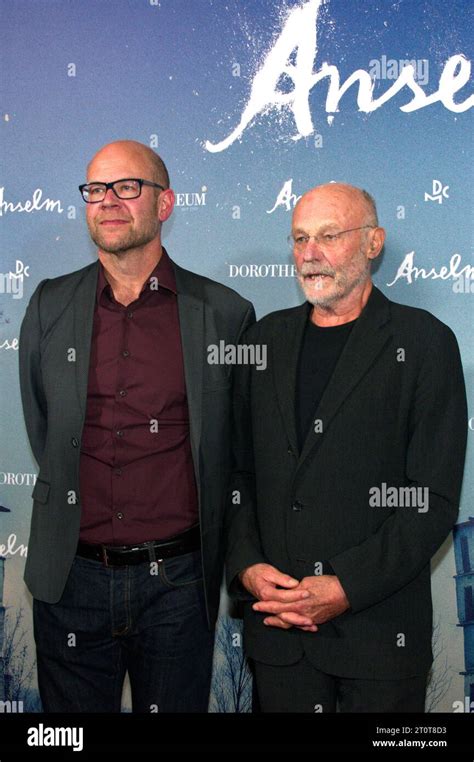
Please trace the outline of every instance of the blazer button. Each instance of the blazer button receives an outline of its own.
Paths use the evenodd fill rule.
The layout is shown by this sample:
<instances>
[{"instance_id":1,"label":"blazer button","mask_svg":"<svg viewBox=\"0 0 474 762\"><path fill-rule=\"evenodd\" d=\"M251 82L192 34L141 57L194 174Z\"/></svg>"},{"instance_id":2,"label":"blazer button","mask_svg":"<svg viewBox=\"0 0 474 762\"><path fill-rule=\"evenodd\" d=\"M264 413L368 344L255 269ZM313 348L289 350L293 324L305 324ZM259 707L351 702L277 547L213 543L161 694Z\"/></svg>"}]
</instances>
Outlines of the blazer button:
<instances>
[{"instance_id":1,"label":"blazer button","mask_svg":"<svg viewBox=\"0 0 474 762\"><path fill-rule=\"evenodd\" d=\"M79 446L79 442L77 438L73 437L71 440L71 443L73 447L77 448Z\"/></svg>"},{"instance_id":2,"label":"blazer button","mask_svg":"<svg viewBox=\"0 0 474 762\"><path fill-rule=\"evenodd\" d=\"M291 506L293 511L300 511L304 508L304 504L299 500L295 500Z\"/></svg>"},{"instance_id":3,"label":"blazer button","mask_svg":"<svg viewBox=\"0 0 474 762\"><path fill-rule=\"evenodd\" d=\"M288 454L293 455L293 450L291 446L289 446L287 450Z\"/></svg>"}]
</instances>

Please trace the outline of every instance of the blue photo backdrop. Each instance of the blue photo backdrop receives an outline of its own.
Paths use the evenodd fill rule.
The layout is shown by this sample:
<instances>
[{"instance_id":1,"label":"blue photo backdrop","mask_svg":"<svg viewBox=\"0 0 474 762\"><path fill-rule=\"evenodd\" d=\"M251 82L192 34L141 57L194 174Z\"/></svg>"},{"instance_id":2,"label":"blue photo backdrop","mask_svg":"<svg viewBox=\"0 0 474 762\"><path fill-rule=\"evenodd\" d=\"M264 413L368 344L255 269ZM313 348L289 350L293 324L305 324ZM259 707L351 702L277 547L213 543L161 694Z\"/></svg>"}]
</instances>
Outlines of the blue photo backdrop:
<instances>
[{"instance_id":1,"label":"blue photo backdrop","mask_svg":"<svg viewBox=\"0 0 474 762\"><path fill-rule=\"evenodd\" d=\"M167 163L178 204L164 231L165 247L179 264L231 286L254 302L258 316L302 302L286 241L293 207L299 195L315 185L337 179L364 187L376 198L381 222L388 232L384 253L374 272L374 281L391 299L427 309L454 329L461 348L469 396L473 386L472 314L473 270L470 257L472 241L472 86L470 82L472 3L466 0L255 0L2 0L2 77L0 215L2 252L0 280L1 440L0 499L0 700L18 701L17 709L40 709L35 678L30 598L22 581L31 512L31 494L37 468L30 451L22 417L17 376L19 327L28 301L39 280L81 268L95 259L77 186L85 180L85 165L101 145L120 138L138 139L156 149ZM472 419L459 525L433 561L434 633L435 662L427 698L427 711L466 711L474 697L474 521L470 498L473 492ZM243 656L239 621L229 616L224 596L216 649L211 711L251 711L251 682ZM131 707L128 692L124 691L124 709Z\"/></svg>"}]
</instances>

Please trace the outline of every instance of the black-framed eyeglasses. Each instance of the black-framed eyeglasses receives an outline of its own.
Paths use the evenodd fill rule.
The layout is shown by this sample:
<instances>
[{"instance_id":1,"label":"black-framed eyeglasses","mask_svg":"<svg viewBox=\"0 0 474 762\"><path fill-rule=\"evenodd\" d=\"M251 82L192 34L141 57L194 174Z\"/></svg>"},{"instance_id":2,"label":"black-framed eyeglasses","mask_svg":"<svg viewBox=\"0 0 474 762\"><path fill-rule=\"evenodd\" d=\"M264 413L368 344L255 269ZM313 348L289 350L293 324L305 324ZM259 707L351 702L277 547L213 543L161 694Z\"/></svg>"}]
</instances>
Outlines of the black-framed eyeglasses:
<instances>
[{"instance_id":1,"label":"black-framed eyeglasses","mask_svg":"<svg viewBox=\"0 0 474 762\"><path fill-rule=\"evenodd\" d=\"M86 203L97 203L103 201L110 188L119 199L133 199L138 198L141 194L143 185L158 188L162 190L166 190L162 185L140 178L126 178L107 183L96 182L83 184L79 186L79 190L83 198Z\"/></svg>"},{"instance_id":2,"label":"black-framed eyeglasses","mask_svg":"<svg viewBox=\"0 0 474 762\"><path fill-rule=\"evenodd\" d=\"M367 228L374 228L374 225L366 225L333 233L327 233L311 236L303 234L299 234L295 235L291 234L287 237L287 241L290 247L300 251L305 251L312 237L322 248L328 249L332 249L337 246L341 237L348 233Z\"/></svg>"}]
</instances>

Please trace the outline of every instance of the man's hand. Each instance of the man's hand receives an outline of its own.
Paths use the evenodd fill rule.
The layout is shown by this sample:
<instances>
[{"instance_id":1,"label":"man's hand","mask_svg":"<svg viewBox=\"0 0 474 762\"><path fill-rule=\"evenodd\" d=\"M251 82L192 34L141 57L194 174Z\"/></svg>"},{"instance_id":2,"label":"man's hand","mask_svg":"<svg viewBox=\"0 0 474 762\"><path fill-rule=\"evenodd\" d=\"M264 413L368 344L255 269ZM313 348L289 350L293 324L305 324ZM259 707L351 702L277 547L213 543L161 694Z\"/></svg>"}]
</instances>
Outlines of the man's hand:
<instances>
[{"instance_id":1,"label":"man's hand","mask_svg":"<svg viewBox=\"0 0 474 762\"><path fill-rule=\"evenodd\" d=\"M271 618L271 622L264 621L280 628L288 629L293 626L297 626L302 629L315 632L317 628L310 618L296 610L296 605L310 597L311 593L306 589L295 579L281 572L270 564L260 563L248 567L239 574L239 578L243 585L253 596L269 605L281 606L286 613L284 619L277 616Z\"/></svg>"},{"instance_id":2,"label":"man's hand","mask_svg":"<svg viewBox=\"0 0 474 762\"><path fill-rule=\"evenodd\" d=\"M291 602L272 599L262 600L252 605L254 610L271 614L272 616L266 617L264 624L280 627L285 623L294 624L296 616L303 617L313 625L321 624L330 620L341 614L349 608L350 604L337 577L333 575L323 575L303 578L298 587L291 591L295 593L301 590L309 592L308 598L302 598Z\"/></svg>"}]
</instances>

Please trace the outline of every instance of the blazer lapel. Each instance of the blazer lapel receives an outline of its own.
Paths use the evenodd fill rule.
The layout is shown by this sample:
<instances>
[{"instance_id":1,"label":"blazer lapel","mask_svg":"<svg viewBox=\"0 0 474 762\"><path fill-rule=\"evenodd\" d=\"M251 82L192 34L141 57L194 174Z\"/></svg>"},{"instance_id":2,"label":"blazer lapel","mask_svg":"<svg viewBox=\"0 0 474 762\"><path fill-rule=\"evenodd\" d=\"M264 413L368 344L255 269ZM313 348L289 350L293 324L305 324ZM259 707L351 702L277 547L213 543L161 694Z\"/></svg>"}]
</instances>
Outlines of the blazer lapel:
<instances>
[{"instance_id":1,"label":"blazer lapel","mask_svg":"<svg viewBox=\"0 0 474 762\"><path fill-rule=\"evenodd\" d=\"M99 269L99 260L86 271L84 276L79 284L73 301L74 305L73 315L74 325L74 345L76 349L76 361L75 365L76 375L76 386L81 416L85 418L91 343L95 302Z\"/></svg>"},{"instance_id":2,"label":"blazer lapel","mask_svg":"<svg viewBox=\"0 0 474 762\"><path fill-rule=\"evenodd\" d=\"M202 405L203 363L206 355L204 344L204 309L202 300L192 294L192 287L186 272L172 261L173 268L175 273L178 296L178 308L183 355L186 388L190 422L191 446L196 475L199 485L199 453L202 424Z\"/></svg>"},{"instance_id":3,"label":"blazer lapel","mask_svg":"<svg viewBox=\"0 0 474 762\"><path fill-rule=\"evenodd\" d=\"M280 409L289 441L294 452L299 452L296 425L295 396L299 355L305 328L312 306L306 302L291 312L287 317L279 334L273 337L272 346L272 355L274 359L272 366L274 380Z\"/></svg>"},{"instance_id":4,"label":"blazer lapel","mask_svg":"<svg viewBox=\"0 0 474 762\"><path fill-rule=\"evenodd\" d=\"M316 431L312 428L306 438L299 459L298 466L299 468L316 446L320 443L325 431L342 404L369 369L391 336L389 300L374 286L367 303L350 335L338 361L332 376L325 390L313 418L322 422L322 432Z\"/></svg>"}]
</instances>

